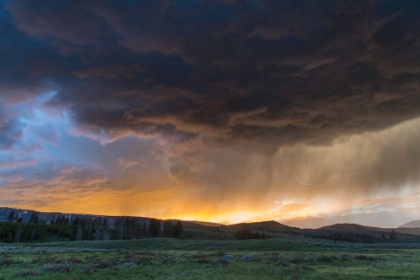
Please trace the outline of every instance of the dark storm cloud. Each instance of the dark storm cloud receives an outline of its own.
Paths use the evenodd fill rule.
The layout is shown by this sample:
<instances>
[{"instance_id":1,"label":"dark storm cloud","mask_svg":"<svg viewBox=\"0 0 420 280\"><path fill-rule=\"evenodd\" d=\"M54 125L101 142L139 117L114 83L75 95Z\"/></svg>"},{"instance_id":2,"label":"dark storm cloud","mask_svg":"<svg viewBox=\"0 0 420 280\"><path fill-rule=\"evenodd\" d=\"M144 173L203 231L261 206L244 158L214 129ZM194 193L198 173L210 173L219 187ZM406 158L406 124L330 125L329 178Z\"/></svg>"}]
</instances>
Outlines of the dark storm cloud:
<instances>
[{"instance_id":1,"label":"dark storm cloud","mask_svg":"<svg viewBox=\"0 0 420 280\"><path fill-rule=\"evenodd\" d=\"M113 2L91 1L6 1L0 17L3 39L0 48L2 85L0 94L56 90L57 94L50 104L68 106L82 133L104 134L113 139L129 135L164 138L173 158L172 174L183 174L189 171L187 150L199 149L207 145L247 145L255 151L276 151L280 146L299 142L326 145L338 136L380 130L420 115L419 73L420 69L420 2L415 0L330 1L206 1L123 1ZM5 147L10 144L8 138L1 136Z\"/></svg>"},{"instance_id":2,"label":"dark storm cloud","mask_svg":"<svg viewBox=\"0 0 420 280\"><path fill-rule=\"evenodd\" d=\"M147 131L180 131L186 133L198 134L208 130L215 138L237 140L253 140L272 139L271 143L287 143L299 141L325 144L340 135L380 129L420 115L420 100L418 80L420 60L418 32L420 4L416 1L385 1L153 1L106 3L101 2L7 1L1 18L8 26L9 38L15 38L2 46L7 52L8 67L1 67L9 84L16 85L16 80L24 78L24 86L33 86L37 77L42 77L59 90L55 102L70 105L79 123L102 129L114 131L128 130L138 134ZM2 60L6 59L4 50Z\"/></svg>"},{"instance_id":3,"label":"dark storm cloud","mask_svg":"<svg viewBox=\"0 0 420 280\"><path fill-rule=\"evenodd\" d=\"M16 27L13 22L13 16L8 12L2 8L0 11L0 37L2 38L0 44L0 75L1 79L0 88L0 97L4 99L8 102L18 102L44 93L52 88L57 89L58 83L62 82L63 75L67 67L72 68L76 66L69 60L63 60L56 48L49 43L39 38L27 36Z\"/></svg>"}]
</instances>

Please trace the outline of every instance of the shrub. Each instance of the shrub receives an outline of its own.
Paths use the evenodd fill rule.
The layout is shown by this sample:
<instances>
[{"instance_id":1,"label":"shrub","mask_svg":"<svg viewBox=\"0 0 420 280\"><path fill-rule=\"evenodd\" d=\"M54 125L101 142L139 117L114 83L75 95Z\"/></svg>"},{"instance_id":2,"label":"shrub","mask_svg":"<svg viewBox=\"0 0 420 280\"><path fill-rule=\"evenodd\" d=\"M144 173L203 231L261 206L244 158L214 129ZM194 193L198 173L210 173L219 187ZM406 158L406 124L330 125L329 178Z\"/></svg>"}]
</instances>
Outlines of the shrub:
<instances>
[{"instance_id":1,"label":"shrub","mask_svg":"<svg viewBox=\"0 0 420 280\"><path fill-rule=\"evenodd\" d=\"M226 266L225 267L230 265L230 261L226 260L225 258L221 258L219 262L222 266Z\"/></svg>"},{"instance_id":2,"label":"shrub","mask_svg":"<svg viewBox=\"0 0 420 280\"><path fill-rule=\"evenodd\" d=\"M70 272L70 265L67 265L55 263L51 263L49 264L45 264L43 265L43 269L47 271L58 272L66 273Z\"/></svg>"},{"instance_id":3,"label":"shrub","mask_svg":"<svg viewBox=\"0 0 420 280\"><path fill-rule=\"evenodd\" d=\"M298 253L294 255L290 260L291 263L298 264L304 262L304 260L306 256L304 253Z\"/></svg>"},{"instance_id":4,"label":"shrub","mask_svg":"<svg viewBox=\"0 0 420 280\"><path fill-rule=\"evenodd\" d=\"M341 255L341 260L344 261L349 260L351 256L346 254L342 254L344 255Z\"/></svg>"},{"instance_id":5,"label":"shrub","mask_svg":"<svg viewBox=\"0 0 420 280\"><path fill-rule=\"evenodd\" d=\"M330 263L339 259L335 256L329 255L321 255L317 257L317 260L321 262L325 262Z\"/></svg>"},{"instance_id":6,"label":"shrub","mask_svg":"<svg viewBox=\"0 0 420 280\"><path fill-rule=\"evenodd\" d=\"M117 264L115 260L96 260L94 264L95 266L96 267L102 269L106 268L111 267Z\"/></svg>"},{"instance_id":7,"label":"shrub","mask_svg":"<svg viewBox=\"0 0 420 280\"><path fill-rule=\"evenodd\" d=\"M72 257L71 257L67 259L67 262L71 264L80 264L84 263L84 261L78 258Z\"/></svg>"},{"instance_id":8,"label":"shrub","mask_svg":"<svg viewBox=\"0 0 420 280\"><path fill-rule=\"evenodd\" d=\"M275 263L276 266L288 267L290 265L288 260L287 260L284 258L280 257Z\"/></svg>"},{"instance_id":9,"label":"shrub","mask_svg":"<svg viewBox=\"0 0 420 280\"><path fill-rule=\"evenodd\" d=\"M7 256L3 256L1 257L0 258L0 266L5 266L13 264L13 262L11 258L12 257Z\"/></svg>"},{"instance_id":10,"label":"shrub","mask_svg":"<svg viewBox=\"0 0 420 280\"><path fill-rule=\"evenodd\" d=\"M42 273L32 270L28 270L30 271L25 271L17 273L15 276L20 277L34 277L42 275L40 274Z\"/></svg>"},{"instance_id":11,"label":"shrub","mask_svg":"<svg viewBox=\"0 0 420 280\"><path fill-rule=\"evenodd\" d=\"M125 262L123 266L127 268L134 268L138 267L136 263L134 262Z\"/></svg>"},{"instance_id":12,"label":"shrub","mask_svg":"<svg viewBox=\"0 0 420 280\"><path fill-rule=\"evenodd\" d=\"M362 260L369 261L375 260L375 258L368 256L364 255L360 254L362 255L358 255L354 256L354 259L358 260Z\"/></svg>"},{"instance_id":13,"label":"shrub","mask_svg":"<svg viewBox=\"0 0 420 280\"><path fill-rule=\"evenodd\" d=\"M84 269L84 273L87 274L91 274L95 272L95 267L92 265L88 265L90 266L86 266Z\"/></svg>"}]
</instances>

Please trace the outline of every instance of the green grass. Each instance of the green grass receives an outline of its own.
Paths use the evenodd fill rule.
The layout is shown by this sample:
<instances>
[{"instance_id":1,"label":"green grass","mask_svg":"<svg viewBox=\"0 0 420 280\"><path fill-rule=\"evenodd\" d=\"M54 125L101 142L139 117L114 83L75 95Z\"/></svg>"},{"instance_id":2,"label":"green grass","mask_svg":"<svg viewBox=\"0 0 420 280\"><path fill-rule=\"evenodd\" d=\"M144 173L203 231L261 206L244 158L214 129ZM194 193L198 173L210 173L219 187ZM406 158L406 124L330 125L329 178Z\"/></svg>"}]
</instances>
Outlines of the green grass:
<instances>
[{"instance_id":1,"label":"green grass","mask_svg":"<svg viewBox=\"0 0 420 280\"><path fill-rule=\"evenodd\" d=\"M227 241L156 239L145 239L143 240L60 242L36 244L22 244L14 245L0 244L0 280L13 279L158 279L420 279L420 249L412 249L396 248L392 245L369 245L342 243L336 244L329 242L320 243L316 240L305 241L280 239L235 241ZM255 259L251 261L244 261L239 258L248 253L253 255ZM226 261L221 257L226 253L234 256L233 261Z\"/></svg>"},{"instance_id":2,"label":"green grass","mask_svg":"<svg viewBox=\"0 0 420 280\"><path fill-rule=\"evenodd\" d=\"M223 240L186 240L159 238L154 239L127 240L93 241L61 242L54 242L31 244L22 244L18 246L26 247L49 248L68 248L91 249L119 249L142 250L227 250L257 250L273 251L280 250L285 251L292 250L296 251L301 250L305 250L306 247L304 242L279 239L257 240L246 240L242 241L232 240L227 241Z\"/></svg>"}]
</instances>

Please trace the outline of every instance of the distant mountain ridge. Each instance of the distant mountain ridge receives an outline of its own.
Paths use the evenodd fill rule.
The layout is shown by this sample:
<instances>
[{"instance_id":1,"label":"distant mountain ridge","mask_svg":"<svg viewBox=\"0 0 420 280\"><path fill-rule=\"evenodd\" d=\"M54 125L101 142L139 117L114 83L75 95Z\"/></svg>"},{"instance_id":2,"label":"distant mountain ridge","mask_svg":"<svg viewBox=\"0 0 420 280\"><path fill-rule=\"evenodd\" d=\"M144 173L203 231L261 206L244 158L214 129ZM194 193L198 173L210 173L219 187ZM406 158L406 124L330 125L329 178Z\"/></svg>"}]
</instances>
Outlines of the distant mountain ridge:
<instances>
[{"instance_id":1,"label":"distant mountain ridge","mask_svg":"<svg viewBox=\"0 0 420 280\"><path fill-rule=\"evenodd\" d=\"M420 220L415 220L411 221L398 227L399 228L420 228Z\"/></svg>"},{"instance_id":2,"label":"distant mountain ridge","mask_svg":"<svg viewBox=\"0 0 420 280\"><path fill-rule=\"evenodd\" d=\"M380 231L387 230L382 228L376 227L371 227L357 224L345 223L341 223L337 224L321 227L316 230L325 230L332 231L345 232L350 231L365 232ZM389 229L390 232L393 229Z\"/></svg>"},{"instance_id":3,"label":"distant mountain ridge","mask_svg":"<svg viewBox=\"0 0 420 280\"><path fill-rule=\"evenodd\" d=\"M226 226L228 228L233 229L248 228L251 230L256 230L273 231L294 232L300 231L301 229L300 228L292 227L285 225L273 220L269 221L265 221L248 223L242 223L234 224Z\"/></svg>"},{"instance_id":4,"label":"distant mountain ridge","mask_svg":"<svg viewBox=\"0 0 420 280\"><path fill-rule=\"evenodd\" d=\"M328 233L331 237L338 236L347 236L359 241L366 242L362 240L366 240L369 243L374 242L383 241L389 240L391 234L395 232L399 242L405 241L410 242L420 242L420 228L385 228L373 227L365 226L357 224L343 223L344 224L336 224L329 226L319 228L315 230L310 230L308 234L324 234Z\"/></svg>"},{"instance_id":5,"label":"distant mountain ridge","mask_svg":"<svg viewBox=\"0 0 420 280\"><path fill-rule=\"evenodd\" d=\"M282 222L285 224L292 227L296 227L304 229L314 229L326 226L332 225L335 223L334 222L326 218L320 217L307 216L305 217L299 217L284 221Z\"/></svg>"},{"instance_id":6,"label":"distant mountain ridge","mask_svg":"<svg viewBox=\"0 0 420 280\"><path fill-rule=\"evenodd\" d=\"M420 242L420 227L415 227L420 221L413 221L394 229L390 228L386 228L372 227L349 223L335 224L314 229L303 229L282 224L276 221L265 221L227 225L198 221L187 221L181 220L184 228L193 231L213 231L219 228L217 232L225 230L232 233L240 230L246 228L252 231L266 232L272 234L283 234L302 235L306 237L330 239L337 239L342 241L359 242L383 242L389 239L390 234L395 231L399 241L407 240L411 242L415 241ZM15 221L21 217L23 223L29 223L31 218L32 214L36 213L42 223L48 224L60 216L64 216L70 221L79 218L90 218L93 220L99 218L108 219L108 225L112 227L117 220L123 218L134 218L137 222L149 224L152 218L146 217L120 216L112 216L85 214L76 214L56 212L42 212L31 210L4 207L0 207L0 222L7 222L11 212L14 211ZM161 218L160 221L165 221Z\"/></svg>"}]
</instances>

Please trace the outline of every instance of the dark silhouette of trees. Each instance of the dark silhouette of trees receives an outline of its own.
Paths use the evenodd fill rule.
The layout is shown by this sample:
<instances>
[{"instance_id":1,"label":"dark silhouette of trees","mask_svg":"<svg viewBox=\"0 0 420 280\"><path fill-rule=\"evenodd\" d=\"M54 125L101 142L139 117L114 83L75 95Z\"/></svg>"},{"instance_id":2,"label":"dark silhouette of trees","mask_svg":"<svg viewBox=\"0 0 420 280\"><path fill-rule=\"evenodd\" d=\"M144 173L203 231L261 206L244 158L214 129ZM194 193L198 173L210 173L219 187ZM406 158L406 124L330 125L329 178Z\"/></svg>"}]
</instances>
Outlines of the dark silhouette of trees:
<instances>
[{"instance_id":1,"label":"dark silhouette of trees","mask_svg":"<svg viewBox=\"0 0 420 280\"><path fill-rule=\"evenodd\" d=\"M151 237L158 237L159 235L160 229L160 225L161 227L160 221L154 218L152 218L149 223L148 232L149 230L150 236Z\"/></svg>"},{"instance_id":2,"label":"dark silhouette of trees","mask_svg":"<svg viewBox=\"0 0 420 280\"><path fill-rule=\"evenodd\" d=\"M97 224L95 235L95 239L98 240L105 240L109 239L110 236L108 232L109 225L108 224L108 219L99 217Z\"/></svg>"},{"instance_id":3,"label":"dark silhouette of trees","mask_svg":"<svg viewBox=\"0 0 420 280\"><path fill-rule=\"evenodd\" d=\"M29 222L29 223L33 223L35 224L39 223L39 216L37 212L33 212L31 215Z\"/></svg>"},{"instance_id":4,"label":"dark silhouette of trees","mask_svg":"<svg viewBox=\"0 0 420 280\"><path fill-rule=\"evenodd\" d=\"M150 220L149 225L145 222L142 225L139 218L131 217L124 217L108 218L97 216L83 215L50 214L41 219L39 213L35 211L32 212L27 223L23 223L22 215L18 215L12 210L9 214L8 222L0 223L0 242L13 243L36 241L59 240L82 240L135 239L148 237L151 238L160 237L181 238L183 230L182 222L178 220L168 220L163 223L163 228L161 228L162 221L154 218Z\"/></svg>"},{"instance_id":5,"label":"dark silhouette of trees","mask_svg":"<svg viewBox=\"0 0 420 280\"><path fill-rule=\"evenodd\" d=\"M271 238L269 236L264 234L265 233L260 233L257 231L253 232L249 229L247 228L243 228L235 232L235 238L238 239L242 240L249 239L267 239Z\"/></svg>"},{"instance_id":6,"label":"dark silhouette of trees","mask_svg":"<svg viewBox=\"0 0 420 280\"><path fill-rule=\"evenodd\" d=\"M183 228L182 222L179 220L177 220L174 226L173 235L173 237L180 239L182 238L182 234Z\"/></svg>"},{"instance_id":7,"label":"dark silhouette of trees","mask_svg":"<svg viewBox=\"0 0 420 280\"><path fill-rule=\"evenodd\" d=\"M147 226L145 222L144 221L142 228L142 237L146 237L148 232L147 230Z\"/></svg>"},{"instance_id":8,"label":"dark silhouette of trees","mask_svg":"<svg viewBox=\"0 0 420 280\"><path fill-rule=\"evenodd\" d=\"M78 226L80 222L80 220L78 216L76 216L75 219L74 219L72 224L74 225L72 226Z\"/></svg>"},{"instance_id":9,"label":"dark silhouette of trees","mask_svg":"<svg viewBox=\"0 0 420 280\"><path fill-rule=\"evenodd\" d=\"M163 225L163 237L178 238L178 239L182 238L182 234L183 228L182 222L178 220L176 221L170 220L166 220Z\"/></svg>"},{"instance_id":10,"label":"dark silhouette of trees","mask_svg":"<svg viewBox=\"0 0 420 280\"><path fill-rule=\"evenodd\" d=\"M105 225L104 222L102 230L109 232L104 233L109 235L111 239L132 239L143 238L146 234L147 228L145 224L141 225L141 224L137 218L122 217L116 219L114 223L113 227L108 227L106 231L106 226L108 225L108 220Z\"/></svg>"},{"instance_id":11,"label":"dark silhouette of trees","mask_svg":"<svg viewBox=\"0 0 420 280\"><path fill-rule=\"evenodd\" d=\"M35 224L27 223L29 224L18 223L0 222L0 242L11 243L17 243L33 241L45 241L48 239L71 240L75 240L76 238L77 228L75 227L46 224Z\"/></svg>"},{"instance_id":12,"label":"dark silhouette of trees","mask_svg":"<svg viewBox=\"0 0 420 280\"><path fill-rule=\"evenodd\" d=\"M374 243L376 241L380 240L380 239L372 235L355 233L348 232L344 233L340 232L334 232L330 234L325 238L330 239L331 239L335 241L356 242L370 243ZM326 236L320 236L321 238Z\"/></svg>"},{"instance_id":13,"label":"dark silhouette of trees","mask_svg":"<svg viewBox=\"0 0 420 280\"><path fill-rule=\"evenodd\" d=\"M172 221L170 220L166 220L165 222L164 220L163 227L163 237L172 237L173 228Z\"/></svg>"},{"instance_id":14,"label":"dark silhouette of trees","mask_svg":"<svg viewBox=\"0 0 420 280\"><path fill-rule=\"evenodd\" d=\"M396 233L394 229L393 228L390 234L389 239L390 241L394 241L398 238L396 238Z\"/></svg>"},{"instance_id":15,"label":"dark silhouette of trees","mask_svg":"<svg viewBox=\"0 0 420 280\"><path fill-rule=\"evenodd\" d=\"M15 215L13 210L12 210L9 215L8 220L9 222L13 222L15 218Z\"/></svg>"}]
</instances>

